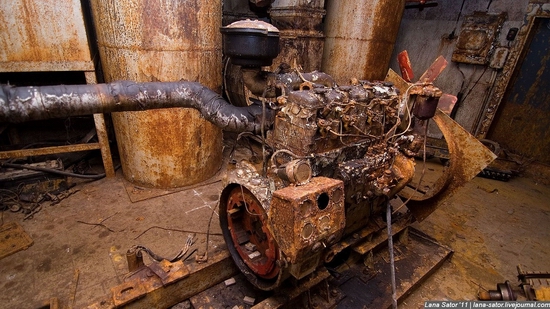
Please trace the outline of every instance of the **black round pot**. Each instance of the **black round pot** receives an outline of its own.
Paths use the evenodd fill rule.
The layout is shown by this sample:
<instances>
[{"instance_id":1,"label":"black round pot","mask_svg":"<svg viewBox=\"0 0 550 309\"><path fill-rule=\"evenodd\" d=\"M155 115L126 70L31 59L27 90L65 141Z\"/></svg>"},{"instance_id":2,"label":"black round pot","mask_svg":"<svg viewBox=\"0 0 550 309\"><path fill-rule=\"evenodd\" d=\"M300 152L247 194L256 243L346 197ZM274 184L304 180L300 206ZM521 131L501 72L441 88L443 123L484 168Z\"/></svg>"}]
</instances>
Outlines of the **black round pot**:
<instances>
[{"instance_id":1,"label":"black round pot","mask_svg":"<svg viewBox=\"0 0 550 309\"><path fill-rule=\"evenodd\" d=\"M231 58L232 64L247 67L271 66L273 60L279 53L279 31L270 31L266 29L252 28L233 27L229 26L220 28L223 36L223 50L225 55Z\"/></svg>"}]
</instances>

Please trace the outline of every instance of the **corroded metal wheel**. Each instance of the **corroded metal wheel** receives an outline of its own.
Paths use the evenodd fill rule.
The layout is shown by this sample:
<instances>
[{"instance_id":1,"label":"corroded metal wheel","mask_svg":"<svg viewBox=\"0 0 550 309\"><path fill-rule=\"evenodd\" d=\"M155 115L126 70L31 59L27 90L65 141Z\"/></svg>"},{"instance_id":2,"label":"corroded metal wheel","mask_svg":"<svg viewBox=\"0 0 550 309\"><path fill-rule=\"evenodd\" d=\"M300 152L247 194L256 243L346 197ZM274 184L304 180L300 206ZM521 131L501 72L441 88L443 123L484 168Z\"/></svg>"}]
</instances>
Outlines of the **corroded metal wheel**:
<instances>
[{"instance_id":1,"label":"corroded metal wheel","mask_svg":"<svg viewBox=\"0 0 550 309\"><path fill-rule=\"evenodd\" d=\"M222 231L227 245L232 257L236 264L249 281L259 288L265 290L270 290L277 286L280 276L280 268L277 262L279 258L279 250L275 241L267 227L267 216L261 204L251 192L243 186L238 185L234 185L225 189L221 197L219 214Z\"/></svg>"}]
</instances>

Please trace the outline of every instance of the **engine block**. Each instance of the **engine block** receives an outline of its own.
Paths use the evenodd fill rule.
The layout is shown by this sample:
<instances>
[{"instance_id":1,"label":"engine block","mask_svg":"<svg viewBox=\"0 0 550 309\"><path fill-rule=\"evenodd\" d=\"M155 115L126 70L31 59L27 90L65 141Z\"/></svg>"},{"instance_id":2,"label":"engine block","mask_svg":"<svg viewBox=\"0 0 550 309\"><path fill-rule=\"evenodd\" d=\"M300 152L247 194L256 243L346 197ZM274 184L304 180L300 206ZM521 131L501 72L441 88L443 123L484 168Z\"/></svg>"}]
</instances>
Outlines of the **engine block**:
<instances>
[{"instance_id":1,"label":"engine block","mask_svg":"<svg viewBox=\"0 0 550 309\"><path fill-rule=\"evenodd\" d=\"M291 91L286 98L286 103L277 114L273 130L268 135L268 141L274 149L286 149L299 156L304 156L312 154L325 153L352 144L371 144L383 140L385 135L399 122L398 111L398 98L397 91L391 84L373 83L364 81L352 86L344 86L333 88L321 87L305 90Z\"/></svg>"},{"instance_id":2,"label":"engine block","mask_svg":"<svg viewBox=\"0 0 550 309\"><path fill-rule=\"evenodd\" d=\"M229 212L227 219L221 218L222 228L227 225L226 238L234 257L249 280L259 288L268 290L275 287L289 275L299 279L314 271L319 264L328 260L327 253L341 238L351 234L363 227L375 216L381 214L389 198L411 180L414 170L414 161L403 153L411 154L415 138L410 136L404 139L396 134L401 123L399 92L391 83L356 81L350 86L328 86L305 82L295 89L288 87L276 99L276 113L272 128L266 132L265 145L269 165L255 166L250 159L236 163L235 169L226 175L219 213ZM276 246L278 253L272 252ZM249 200L252 195L256 200Z\"/></svg>"}]
</instances>

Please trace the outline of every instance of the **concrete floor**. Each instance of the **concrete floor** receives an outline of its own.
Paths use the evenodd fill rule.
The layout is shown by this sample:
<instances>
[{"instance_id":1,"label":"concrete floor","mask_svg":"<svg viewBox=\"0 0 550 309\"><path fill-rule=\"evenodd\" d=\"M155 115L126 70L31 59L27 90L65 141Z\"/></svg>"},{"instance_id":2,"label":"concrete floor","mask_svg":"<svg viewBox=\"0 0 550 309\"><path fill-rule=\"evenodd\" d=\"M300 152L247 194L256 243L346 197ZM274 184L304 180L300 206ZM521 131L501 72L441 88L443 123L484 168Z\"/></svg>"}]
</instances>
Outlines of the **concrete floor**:
<instances>
[{"instance_id":1,"label":"concrete floor","mask_svg":"<svg viewBox=\"0 0 550 309\"><path fill-rule=\"evenodd\" d=\"M205 249L205 234L208 220L215 209L221 184L215 181L209 185L186 190L134 203L130 201L121 173L117 177L78 185L80 191L55 206L46 206L31 219L23 221L23 213L2 212L2 223L18 221L35 242L31 247L0 260L0 308L38 308L45 305L51 297L58 297L64 307L80 308L105 298L110 287L122 282L126 270L125 251L135 244L145 245L161 255L170 256L179 251L190 233L197 232L195 246L201 254ZM521 264L525 270L550 271L550 186L541 185L530 179L518 178L505 182L476 178L422 223L414 223L415 227L454 249L455 255L399 306L405 308L422 308L424 300L474 300L480 288L494 289L498 283L508 280L515 283L516 265ZM210 239L211 249L223 245L216 212L211 230L214 234ZM428 170L438 170L434 164Z\"/></svg>"}]
</instances>

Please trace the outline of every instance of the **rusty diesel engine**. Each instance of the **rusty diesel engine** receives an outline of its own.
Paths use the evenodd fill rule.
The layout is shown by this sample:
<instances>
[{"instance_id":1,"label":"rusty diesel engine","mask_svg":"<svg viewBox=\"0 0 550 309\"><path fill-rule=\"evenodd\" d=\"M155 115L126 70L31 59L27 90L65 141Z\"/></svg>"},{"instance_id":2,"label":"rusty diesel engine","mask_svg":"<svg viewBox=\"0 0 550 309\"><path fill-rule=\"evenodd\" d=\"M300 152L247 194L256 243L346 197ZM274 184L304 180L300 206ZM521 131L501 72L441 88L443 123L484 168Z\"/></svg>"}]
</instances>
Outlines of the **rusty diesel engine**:
<instances>
[{"instance_id":1,"label":"rusty diesel engine","mask_svg":"<svg viewBox=\"0 0 550 309\"><path fill-rule=\"evenodd\" d=\"M278 29L262 21L236 21L221 29L224 36L224 52L228 59L226 63L226 93L230 101L262 108L259 135L241 133L237 139L250 137L261 145L261 149L241 158L225 174L219 205L220 224L226 243L235 263L251 283L263 290L275 289L286 278L293 277L299 280L312 273L324 263L329 263L343 250L358 243L368 242L373 233L393 223L373 224L386 212L386 221L392 221L388 201L398 193L407 199L409 212L404 218L405 226L410 215L423 219L457 188L475 176L494 157L473 137L436 107L443 93L427 79L414 84L396 80L405 87L401 95L392 83L351 80L350 85L338 87L330 75L320 72L303 73L282 63L274 72L263 71L278 53ZM451 158L447 172L423 194L405 187L414 176L414 158L425 140L414 125L415 121L426 121L432 117L447 139Z\"/></svg>"},{"instance_id":2,"label":"rusty diesel engine","mask_svg":"<svg viewBox=\"0 0 550 309\"><path fill-rule=\"evenodd\" d=\"M226 175L220 202L220 220L226 242L235 261L241 270L254 285L266 291L275 287L285 278L291 276L300 279L314 271L320 264L330 261L340 249L331 248L344 237L363 227L372 218L381 214L390 198L410 181L414 172L414 161L405 155L413 153L418 144L414 137L396 134L400 123L398 90L389 83L356 81L350 86L330 87L306 81L294 90L290 87L275 99L278 104L272 129L265 132L264 165L252 163L254 158L241 160Z\"/></svg>"}]
</instances>

